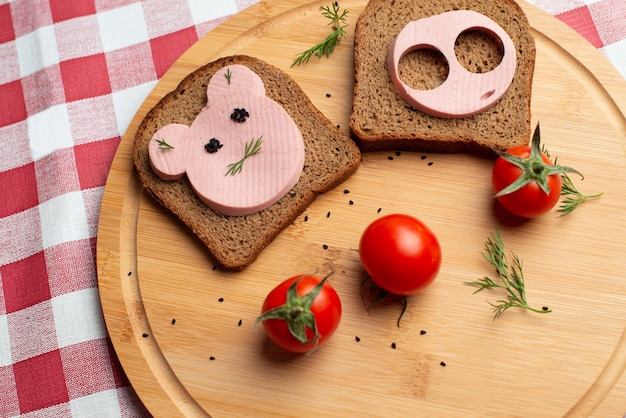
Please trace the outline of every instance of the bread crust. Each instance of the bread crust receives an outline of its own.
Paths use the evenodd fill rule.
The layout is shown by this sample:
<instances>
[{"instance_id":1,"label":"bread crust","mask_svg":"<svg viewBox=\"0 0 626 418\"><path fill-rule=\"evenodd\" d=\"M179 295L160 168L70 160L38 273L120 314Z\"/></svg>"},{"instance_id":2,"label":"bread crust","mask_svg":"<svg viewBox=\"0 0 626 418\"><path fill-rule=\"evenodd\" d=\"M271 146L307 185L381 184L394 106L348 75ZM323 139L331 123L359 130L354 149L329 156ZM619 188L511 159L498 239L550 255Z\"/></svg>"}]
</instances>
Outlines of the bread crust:
<instances>
[{"instance_id":1,"label":"bread crust","mask_svg":"<svg viewBox=\"0 0 626 418\"><path fill-rule=\"evenodd\" d=\"M491 153L493 149L504 150L516 145L527 144L531 136L531 94L536 54L535 43L525 13L514 0L441 0L437 1L415 0L371 0L357 20L354 45L355 80L350 127L352 137L362 151L401 150L435 152L461 152L470 151ZM431 116L414 109L395 91L387 67L387 52L393 40L409 22L452 10L473 10L491 18L507 32L516 47L517 62L513 82L503 97L491 108L474 116L452 119ZM473 32L465 34L457 40L457 58L469 71L480 72L496 67L501 57L488 48L494 40L484 33ZM405 69L406 77L415 77L416 88L433 88L445 79L445 58L439 57L431 50L422 55L408 56ZM439 60L433 68L433 60Z\"/></svg>"},{"instance_id":2,"label":"bread crust","mask_svg":"<svg viewBox=\"0 0 626 418\"><path fill-rule=\"evenodd\" d=\"M229 270L240 270L252 263L266 246L270 244L281 231L292 223L315 199L318 194L331 190L353 174L358 168L360 161L360 151L349 137L343 133L317 109L293 79L281 70L261 60L246 55L238 55L218 59L199 68L183 79L176 89L165 96L150 110L141 123L136 133L133 159L135 167L144 187L154 199L179 218L206 247L220 265ZM242 64L254 71L264 82L267 96L282 106L297 124L302 134L305 146L305 162L303 172L297 184L279 201L262 211L243 216L226 216L206 206L194 192L186 176L177 181L164 181L155 174L150 165L148 150L149 141L158 129L169 123L179 123L190 125L207 102L206 89L210 78L220 69L231 64Z\"/></svg>"}]
</instances>

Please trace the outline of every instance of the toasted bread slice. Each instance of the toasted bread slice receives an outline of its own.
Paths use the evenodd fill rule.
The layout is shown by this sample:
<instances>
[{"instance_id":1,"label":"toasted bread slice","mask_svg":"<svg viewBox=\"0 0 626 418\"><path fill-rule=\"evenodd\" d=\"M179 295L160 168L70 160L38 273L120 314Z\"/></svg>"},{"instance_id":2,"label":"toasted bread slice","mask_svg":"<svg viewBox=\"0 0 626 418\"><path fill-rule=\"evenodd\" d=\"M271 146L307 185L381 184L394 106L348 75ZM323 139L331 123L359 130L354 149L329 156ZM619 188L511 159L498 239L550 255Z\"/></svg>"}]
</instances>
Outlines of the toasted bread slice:
<instances>
[{"instance_id":1,"label":"toasted bread slice","mask_svg":"<svg viewBox=\"0 0 626 418\"><path fill-rule=\"evenodd\" d=\"M295 220L320 193L328 191L341 183L356 171L360 162L360 152L350 137L344 134L316 108L295 81L284 72L265 62L249 56L230 56L207 64L187 76L176 89L168 94L149 112L141 123L135 136L134 164L145 188L153 197L181 220L204 244L220 265L229 270L240 270L252 263L263 249L272 242L278 234ZM190 125L207 102L207 85L213 74L224 67L233 64L245 65L261 77L264 83L267 95L283 107L296 123L302 134L305 148L304 169L296 185L282 198L264 210L243 216L226 216L207 207L194 192L186 176L176 181L164 181L155 174L151 167L148 152L148 145L155 132L164 125L175 123Z\"/></svg>"},{"instance_id":2,"label":"toasted bread slice","mask_svg":"<svg viewBox=\"0 0 626 418\"><path fill-rule=\"evenodd\" d=\"M535 44L525 13L514 0L398 0L391 2L384 0L370 0L357 22L354 45L355 79L352 114L350 120L351 134L362 151L393 150L397 149L432 152L451 152L505 150L516 145L527 144L531 136L531 92L536 53ZM473 10L490 18L504 29L516 47L516 67L513 81L505 94L494 106L476 115L462 118L444 118L432 116L416 110L397 93L388 72L387 61L388 50L396 36L410 22L453 10ZM478 29L462 33L456 41L455 54L462 66L471 72L479 73L495 69L501 61L503 52L500 41ZM405 83L415 89L433 89L447 78L447 60L437 51L423 49L408 53L399 62L399 74Z\"/></svg>"}]
</instances>

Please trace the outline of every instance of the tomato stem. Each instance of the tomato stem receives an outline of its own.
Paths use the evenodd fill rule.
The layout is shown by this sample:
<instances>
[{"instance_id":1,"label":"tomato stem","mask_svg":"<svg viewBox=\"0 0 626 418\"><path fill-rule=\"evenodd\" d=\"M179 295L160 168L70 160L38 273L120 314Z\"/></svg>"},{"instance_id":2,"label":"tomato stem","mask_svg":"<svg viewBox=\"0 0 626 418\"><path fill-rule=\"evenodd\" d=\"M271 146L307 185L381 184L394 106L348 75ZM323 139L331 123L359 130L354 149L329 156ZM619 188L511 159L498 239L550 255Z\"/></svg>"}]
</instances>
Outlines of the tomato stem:
<instances>
[{"instance_id":1,"label":"tomato stem","mask_svg":"<svg viewBox=\"0 0 626 418\"><path fill-rule=\"evenodd\" d=\"M303 296L299 296L297 290L297 286L300 280L307 276L301 276L293 282L287 291L285 304L267 311L257 318L255 325L266 320L275 319L285 321L290 332L293 337L303 344L318 343L320 336L317 327L315 315L311 311L311 306L322 289L328 278L333 273L328 273L313 289ZM311 330L314 335L312 338L307 338L307 329Z\"/></svg>"},{"instance_id":2,"label":"tomato stem","mask_svg":"<svg viewBox=\"0 0 626 418\"><path fill-rule=\"evenodd\" d=\"M292 310L290 314L292 318L296 318L301 314L303 313L304 309L301 307L297 307L293 309Z\"/></svg>"},{"instance_id":3,"label":"tomato stem","mask_svg":"<svg viewBox=\"0 0 626 418\"><path fill-rule=\"evenodd\" d=\"M365 307L368 312L373 307L378 305L388 298L392 294L381 288L373 283L374 283L370 276L367 273L361 283L361 298ZM407 309L408 305L408 298L404 295L394 295L397 296L401 296L403 304L402 310L397 320L397 327L400 328L400 323ZM376 292L372 304L368 306L365 299L365 288L367 284L370 284L370 289Z\"/></svg>"},{"instance_id":4,"label":"tomato stem","mask_svg":"<svg viewBox=\"0 0 626 418\"><path fill-rule=\"evenodd\" d=\"M501 158L517 167L522 171L520 175L516 180L496 194L495 198L512 193L531 183L535 182L542 190L546 195L550 195L550 188L548 182L548 178L553 175L559 175L565 173L574 173L579 174L582 178L582 174L573 168L545 163L543 160L540 141L540 128L538 123L534 132L529 157L520 157L504 152L495 150Z\"/></svg>"},{"instance_id":5,"label":"tomato stem","mask_svg":"<svg viewBox=\"0 0 626 418\"><path fill-rule=\"evenodd\" d=\"M402 296L403 306L401 313L398 318L397 321L397 327L400 328L400 322L406 311L408 306L408 300L406 296Z\"/></svg>"}]
</instances>

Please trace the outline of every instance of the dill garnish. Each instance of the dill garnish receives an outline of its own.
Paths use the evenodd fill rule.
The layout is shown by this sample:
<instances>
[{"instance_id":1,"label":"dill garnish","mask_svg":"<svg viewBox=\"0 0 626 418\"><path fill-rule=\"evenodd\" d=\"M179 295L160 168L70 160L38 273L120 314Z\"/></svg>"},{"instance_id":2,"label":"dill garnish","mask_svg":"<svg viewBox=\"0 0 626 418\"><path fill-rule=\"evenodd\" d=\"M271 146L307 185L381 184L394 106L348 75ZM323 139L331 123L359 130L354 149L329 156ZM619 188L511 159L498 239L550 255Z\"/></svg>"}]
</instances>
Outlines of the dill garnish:
<instances>
[{"instance_id":1,"label":"dill garnish","mask_svg":"<svg viewBox=\"0 0 626 418\"><path fill-rule=\"evenodd\" d=\"M244 161L251 156L259 154L261 150L262 142L262 135L255 140L253 138L250 142L245 145L244 157L238 161L234 163L228 164L228 170L225 175L234 175L242 171Z\"/></svg>"},{"instance_id":2,"label":"dill garnish","mask_svg":"<svg viewBox=\"0 0 626 418\"><path fill-rule=\"evenodd\" d=\"M465 284L478 287L474 294L478 293L487 288L492 288L505 289L508 298L497 300L496 303L489 302L493 309L494 315L494 321L500 317L506 310L512 307L517 307L540 313L546 313L553 312L548 308L544 307L540 308L534 308L529 305L526 298L526 290L522 268L522 260L514 253L512 253L513 261L513 265L509 266L507 258L504 252L504 245L498 229L495 233L492 233L485 244L485 248L482 254L487 261L494 266L499 277L501 283L498 283L492 279L486 276L479 280L472 282L466 282Z\"/></svg>"},{"instance_id":3,"label":"dill garnish","mask_svg":"<svg viewBox=\"0 0 626 418\"><path fill-rule=\"evenodd\" d=\"M303 52L293 61L291 67L302 64L307 63L313 55L319 58L323 56L327 57L332 53L343 37L346 34L345 29L348 25L346 23L346 19L348 12L345 8L340 14L338 2L333 2L332 7L332 11L330 6L322 7L322 15L332 21L328 23L334 28L333 32L326 37L322 42Z\"/></svg>"}]
</instances>

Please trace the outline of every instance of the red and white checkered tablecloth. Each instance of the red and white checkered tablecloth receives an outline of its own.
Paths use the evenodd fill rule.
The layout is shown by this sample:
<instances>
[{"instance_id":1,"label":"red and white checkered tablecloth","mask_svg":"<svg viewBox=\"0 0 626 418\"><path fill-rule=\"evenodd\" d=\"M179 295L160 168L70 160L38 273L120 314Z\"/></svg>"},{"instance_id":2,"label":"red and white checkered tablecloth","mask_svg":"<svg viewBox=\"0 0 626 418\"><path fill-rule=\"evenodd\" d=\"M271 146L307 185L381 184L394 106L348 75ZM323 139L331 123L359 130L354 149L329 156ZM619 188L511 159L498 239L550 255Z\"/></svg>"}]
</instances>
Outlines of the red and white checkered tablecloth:
<instances>
[{"instance_id":1,"label":"red and white checkered tablecloth","mask_svg":"<svg viewBox=\"0 0 626 418\"><path fill-rule=\"evenodd\" d=\"M99 301L95 263L96 232L103 189L117 145L136 111L161 76L186 49L226 18L259 0L0 0L0 229L0 417L52 417L135 417L148 415L126 379L107 336ZM534 0L530 1L567 23L603 52L622 75L626 78L626 2L622 0Z\"/></svg>"}]
</instances>

